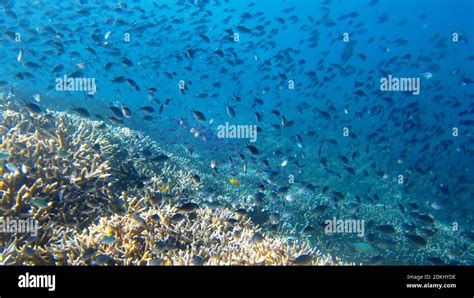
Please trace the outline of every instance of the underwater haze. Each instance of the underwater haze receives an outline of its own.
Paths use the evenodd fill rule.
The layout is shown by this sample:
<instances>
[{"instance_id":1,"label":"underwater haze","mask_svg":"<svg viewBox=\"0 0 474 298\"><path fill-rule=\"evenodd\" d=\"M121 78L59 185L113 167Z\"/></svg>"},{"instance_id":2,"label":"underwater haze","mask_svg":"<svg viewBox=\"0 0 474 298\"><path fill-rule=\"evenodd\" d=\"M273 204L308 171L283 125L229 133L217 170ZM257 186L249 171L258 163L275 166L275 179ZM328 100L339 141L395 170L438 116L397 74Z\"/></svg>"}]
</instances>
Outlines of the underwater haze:
<instances>
[{"instance_id":1,"label":"underwater haze","mask_svg":"<svg viewBox=\"0 0 474 298\"><path fill-rule=\"evenodd\" d=\"M0 134L0 265L474 265L474 53L473 48L474 0L419 0L193 0L95 1L89 0L43 1L0 0Z\"/></svg>"}]
</instances>

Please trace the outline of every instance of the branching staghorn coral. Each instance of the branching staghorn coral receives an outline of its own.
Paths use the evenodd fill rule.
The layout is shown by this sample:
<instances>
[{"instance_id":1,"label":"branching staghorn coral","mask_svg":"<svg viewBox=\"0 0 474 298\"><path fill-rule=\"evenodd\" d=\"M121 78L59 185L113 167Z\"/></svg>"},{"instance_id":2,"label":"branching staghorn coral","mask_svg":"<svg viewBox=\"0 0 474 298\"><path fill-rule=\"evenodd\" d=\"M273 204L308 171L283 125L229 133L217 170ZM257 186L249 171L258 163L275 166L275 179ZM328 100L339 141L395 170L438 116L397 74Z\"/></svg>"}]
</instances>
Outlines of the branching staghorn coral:
<instances>
[{"instance_id":1,"label":"branching staghorn coral","mask_svg":"<svg viewBox=\"0 0 474 298\"><path fill-rule=\"evenodd\" d=\"M0 151L8 155L6 167L0 185L2 196L0 204L6 215L16 216L29 209L28 199L42 198L54 205L77 200L76 193L91 193L102 191L107 184L110 167L103 154L107 149L109 144L100 133L95 132L92 128L73 121L65 115L56 115L58 122L48 119L45 115L35 118L9 110L3 113L3 121L9 128L2 136ZM100 152L94 149L101 147Z\"/></svg>"},{"instance_id":2,"label":"branching staghorn coral","mask_svg":"<svg viewBox=\"0 0 474 298\"><path fill-rule=\"evenodd\" d=\"M110 152L110 145L98 128L95 123L85 123L79 118L60 113L33 114L9 109L1 112L1 136L0 151L5 160L0 166L1 173L0 184L0 214L2 220L9 218L24 219L31 218L37 221L43 228L35 238L27 235L2 233L0 240L1 246L10 247L11 239L17 248L27 245L40 245L46 242L51 231L57 225L81 226L86 224L93 213L86 209L88 201L99 196L107 197L111 194L109 178L110 166L104 155ZM12 107L11 102L7 106Z\"/></svg>"},{"instance_id":3,"label":"branching staghorn coral","mask_svg":"<svg viewBox=\"0 0 474 298\"><path fill-rule=\"evenodd\" d=\"M194 168L190 160L164 149L147 137L143 138L128 128L108 126L99 121L93 121L64 113L52 112L32 114L5 101L1 101L6 110L0 112L2 139L0 150L7 157L0 182L0 217L35 218L41 227L37 236L18 234L2 234L0 238L0 264L49 265L239 265L336 264L342 261L320 253L305 241L297 240L289 242L287 237L266 234L246 216L235 212L229 208L232 195L220 192L214 199L222 203L209 209L202 187L218 187L209 183L211 176ZM137 151L147 148L153 153L151 157L138 158L129 147L135 147ZM152 159L157 156L165 156L169 159L156 162ZM201 177L200 184L193 181L193 174Z\"/></svg>"},{"instance_id":4,"label":"branching staghorn coral","mask_svg":"<svg viewBox=\"0 0 474 298\"><path fill-rule=\"evenodd\" d=\"M303 242L297 242L289 244L285 238L265 237L258 227L254 226L248 218L236 219L234 213L227 209L219 209L199 208L192 212L183 214L175 206L167 205L159 209L141 208L142 211L131 210L125 215L114 215L110 217L102 217L97 224L92 224L89 228L74 236L74 232L68 228L53 236L51 245L49 250L60 264L88 265L103 262L95 259L108 256L106 263L110 265L144 265L156 262L162 265L192 265L198 263L209 265L286 265L299 263L297 258L303 256L307 257L305 264L321 265L337 263L328 256L324 256ZM176 214L180 214L183 218L177 221Z\"/></svg>"}]
</instances>

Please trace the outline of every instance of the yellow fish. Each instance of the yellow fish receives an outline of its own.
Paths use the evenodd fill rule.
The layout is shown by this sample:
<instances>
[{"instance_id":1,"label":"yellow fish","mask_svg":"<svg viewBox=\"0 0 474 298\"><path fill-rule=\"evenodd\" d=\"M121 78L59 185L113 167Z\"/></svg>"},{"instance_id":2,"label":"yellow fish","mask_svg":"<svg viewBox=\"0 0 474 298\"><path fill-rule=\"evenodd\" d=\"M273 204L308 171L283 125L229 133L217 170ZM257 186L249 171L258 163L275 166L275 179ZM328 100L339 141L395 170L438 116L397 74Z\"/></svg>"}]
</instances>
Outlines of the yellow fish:
<instances>
[{"instance_id":1,"label":"yellow fish","mask_svg":"<svg viewBox=\"0 0 474 298\"><path fill-rule=\"evenodd\" d=\"M165 186L163 185L159 187L159 190L162 192L170 189L170 187L169 186Z\"/></svg>"},{"instance_id":2,"label":"yellow fish","mask_svg":"<svg viewBox=\"0 0 474 298\"><path fill-rule=\"evenodd\" d=\"M229 180L230 184L231 184L235 186L239 186L240 184L238 180L234 178Z\"/></svg>"},{"instance_id":3,"label":"yellow fish","mask_svg":"<svg viewBox=\"0 0 474 298\"><path fill-rule=\"evenodd\" d=\"M107 234L108 236L112 236L113 234L113 228L111 226L107 226Z\"/></svg>"}]
</instances>

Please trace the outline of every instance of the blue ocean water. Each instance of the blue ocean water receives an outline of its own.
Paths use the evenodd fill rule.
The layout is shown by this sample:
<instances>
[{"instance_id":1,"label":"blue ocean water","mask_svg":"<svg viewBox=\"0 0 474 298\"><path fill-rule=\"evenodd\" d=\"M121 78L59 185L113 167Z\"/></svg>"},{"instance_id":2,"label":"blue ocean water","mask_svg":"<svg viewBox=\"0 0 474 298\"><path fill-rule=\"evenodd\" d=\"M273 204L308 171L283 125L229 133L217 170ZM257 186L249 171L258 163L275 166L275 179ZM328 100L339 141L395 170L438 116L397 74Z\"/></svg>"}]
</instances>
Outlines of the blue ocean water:
<instances>
[{"instance_id":1,"label":"blue ocean water","mask_svg":"<svg viewBox=\"0 0 474 298\"><path fill-rule=\"evenodd\" d=\"M474 54L472 45L474 2L469 0L449 1L442 0L332 1L301 0L117 1L4 1L0 2L0 51L3 61L0 77L2 92L12 92L20 102L33 103L45 109L78 113L77 108L88 109L88 118L137 130L180 155L192 156L196 167L214 175L214 182L230 188L236 198L228 205L236 208L250 196L252 203L246 207L253 220L269 232L305 238L325 252L331 253L351 262L370 264L473 264L473 199ZM364 236L359 238L350 232L325 233L324 228L331 219L364 220ZM91 95L85 90L62 91L58 89L57 78L92 79L98 91ZM419 96L412 90L381 90L381 80L390 76L419 82ZM258 125L255 142L247 135L233 135L228 131L222 139L218 131L228 123L249 131ZM217 197L220 193L211 187L204 189L207 195Z\"/></svg>"}]
</instances>

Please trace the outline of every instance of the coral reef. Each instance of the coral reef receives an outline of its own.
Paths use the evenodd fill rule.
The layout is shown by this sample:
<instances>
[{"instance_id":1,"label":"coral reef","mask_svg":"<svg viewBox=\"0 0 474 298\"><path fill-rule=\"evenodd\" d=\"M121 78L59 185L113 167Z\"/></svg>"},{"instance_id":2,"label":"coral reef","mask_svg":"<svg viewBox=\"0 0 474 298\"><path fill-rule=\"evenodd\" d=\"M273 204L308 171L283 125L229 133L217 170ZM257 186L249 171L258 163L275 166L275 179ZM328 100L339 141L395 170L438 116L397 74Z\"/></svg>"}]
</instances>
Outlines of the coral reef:
<instances>
[{"instance_id":1,"label":"coral reef","mask_svg":"<svg viewBox=\"0 0 474 298\"><path fill-rule=\"evenodd\" d=\"M163 265L276 265L295 264L297 258L303 255L310 256L306 264L322 265L334 263L329 256L323 256L306 244L300 243L288 244L284 238L264 237L248 218L237 220L232 212L226 209L218 209L200 208L187 214L180 213L176 207L167 205L159 209L140 208L145 211L134 211L123 216L117 215L101 219L77 235L73 229L66 228L53 235L51 244L47 251L52 253L58 264L68 264L81 265L85 264L146 265L158 264ZM107 256L106 262L102 261L103 256Z\"/></svg>"},{"instance_id":2,"label":"coral reef","mask_svg":"<svg viewBox=\"0 0 474 298\"><path fill-rule=\"evenodd\" d=\"M192 166L190 160L167 151L151 140L127 128L113 127L99 121L94 121L65 113L49 111L37 113L1 94L0 128L2 137L0 148L3 162L0 183L0 219L12 218L33 219L39 223L40 230L36 236L18 233L0 235L0 264L53 265L262 265L312 264L316 265L337 264L343 261L322 254L303 240L267 234L246 215L235 211L226 205L208 206L200 190L209 177ZM224 203L232 196L224 193L215 199Z\"/></svg>"}]
</instances>

